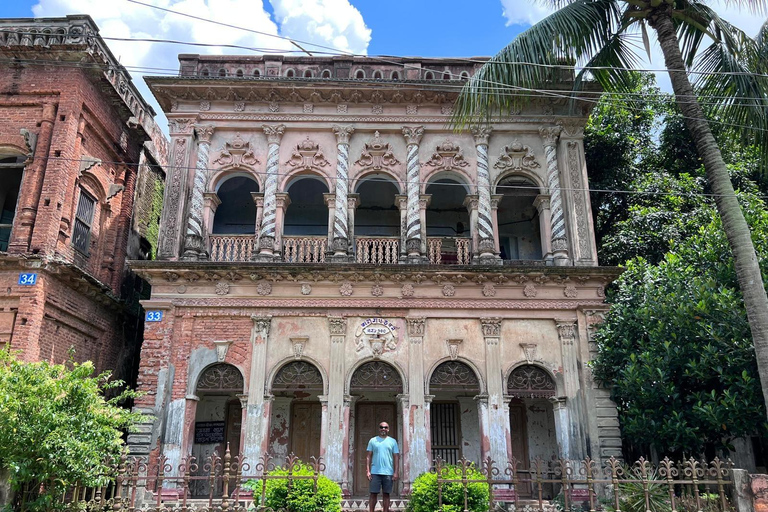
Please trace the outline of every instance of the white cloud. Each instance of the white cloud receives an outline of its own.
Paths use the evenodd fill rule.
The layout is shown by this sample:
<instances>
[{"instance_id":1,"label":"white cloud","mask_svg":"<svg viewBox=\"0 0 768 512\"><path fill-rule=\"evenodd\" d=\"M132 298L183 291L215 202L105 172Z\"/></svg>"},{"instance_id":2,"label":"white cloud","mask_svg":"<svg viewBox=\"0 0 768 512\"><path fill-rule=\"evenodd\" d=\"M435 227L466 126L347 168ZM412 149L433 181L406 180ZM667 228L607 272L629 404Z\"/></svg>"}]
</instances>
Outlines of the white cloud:
<instances>
[{"instance_id":1,"label":"white cloud","mask_svg":"<svg viewBox=\"0 0 768 512\"><path fill-rule=\"evenodd\" d=\"M360 11L350 4L348 0L269 0L273 7L276 20L280 25L282 33L287 36L299 40L314 42L337 50L357 54L366 54L371 37L371 31L366 25Z\"/></svg>"},{"instance_id":2,"label":"white cloud","mask_svg":"<svg viewBox=\"0 0 768 512\"><path fill-rule=\"evenodd\" d=\"M357 53L366 53L371 33L358 10L351 6L348 0L271 0L277 20L272 20L262 1L254 0L141 0L145 3L199 17L200 20L121 0L39 0L32 10L36 17L51 17L82 13L90 15L99 27L101 37L132 39L128 41L105 40L115 56L129 69L140 92L154 107L157 112L161 110L140 77L144 75L174 75L178 69L178 53L207 54L259 54L266 50L291 51L296 49L288 40L270 36L281 35ZM202 46L135 41L142 38L171 40L217 46ZM252 32L210 23L206 19L243 27L260 33ZM239 48L229 48L217 45L234 45L260 49L254 52ZM165 129L165 118L160 114L158 122ZM132 69L133 67L154 68L144 71Z\"/></svg>"},{"instance_id":3,"label":"white cloud","mask_svg":"<svg viewBox=\"0 0 768 512\"><path fill-rule=\"evenodd\" d=\"M507 20L506 25L531 25L541 20L554 10L537 2L529 0L501 0L502 8L502 14Z\"/></svg>"}]
</instances>

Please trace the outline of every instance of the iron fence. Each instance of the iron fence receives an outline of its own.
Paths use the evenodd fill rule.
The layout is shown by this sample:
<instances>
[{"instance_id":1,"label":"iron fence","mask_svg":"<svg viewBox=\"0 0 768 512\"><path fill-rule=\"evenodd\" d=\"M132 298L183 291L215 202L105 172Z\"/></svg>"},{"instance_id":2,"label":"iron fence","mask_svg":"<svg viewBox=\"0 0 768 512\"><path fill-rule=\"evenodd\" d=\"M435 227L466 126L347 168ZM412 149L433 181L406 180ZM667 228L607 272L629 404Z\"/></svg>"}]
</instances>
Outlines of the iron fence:
<instances>
[{"instance_id":1,"label":"iron fence","mask_svg":"<svg viewBox=\"0 0 768 512\"><path fill-rule=\"evenodd\" d=\"M450 465L438 458L431 469L436 478L438 510L443 510L448 495L464 497L450 509L471 512L470 497L477 484L487 491L487 507L482 503L482 510L513 510L521 512L729 512L733 510L728 498L733 485L732 463L717 458L709 463L691 458L677 463L665 458L657 466L642 458L630 466L615 458L608 459L602 467L590 458L578 461L564 459L520 461L513 458L501 466L489 457L478 465L462 457L455 465ZM266 505L267 483L274 480L283 480L289 490L300 481L311 481L313 494L318 492L318 480L327 468L320 457L304 463L292 454L280 465L271 455L265 455L254 466L227 450L222 458L215 452L200 463L192 456L173 466L163 454L151 461L124 456L110 465L109 484L96 488L75 487L60 498L60 508L71 511L96 512L273 512ZM205 494L195 493L194 489L204 489Z\"/></svg>"}]
</instances>

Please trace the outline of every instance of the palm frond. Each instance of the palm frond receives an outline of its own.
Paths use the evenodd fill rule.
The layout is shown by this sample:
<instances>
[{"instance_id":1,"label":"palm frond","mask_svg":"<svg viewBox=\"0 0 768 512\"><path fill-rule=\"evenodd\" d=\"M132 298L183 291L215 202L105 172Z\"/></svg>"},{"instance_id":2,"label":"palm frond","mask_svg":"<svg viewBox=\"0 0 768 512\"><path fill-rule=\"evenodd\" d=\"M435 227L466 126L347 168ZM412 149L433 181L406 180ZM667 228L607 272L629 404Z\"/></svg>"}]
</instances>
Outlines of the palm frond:
<instances>
[{"instance_id":1,"label":"palm frond","mask_svg":"<svg viewBox=\"0 0 768 512\"><path fill-rule=\"evenodd\" d=\"M520 92L540 88L544 85L563 78L554 66L565 64L574 65L587 60L613 41L614 35L623 28L621 4L618 0L573 0L521 34L517 38L483 66L464 86L455 106L452 124L456 127L465 126L476 120L493 116L519 106L522 100Z\"/></svg>"},{"instance_id":2,"label":"palm frond","mask_svg":"<svg viewBox=\"0 0 768 512\"><path fill-rule=\"evenodd\" d=\"M724 45L729 52L738 53L742 44L750 38L745 33L722 18L710 7L700 2L686 2L685 8L676 11L673 17L676 24L681 45L681 50L685 64L690 68L693 64L700 50L702 44L705 40L710 39Z\"/></svg>"}]
</instances>

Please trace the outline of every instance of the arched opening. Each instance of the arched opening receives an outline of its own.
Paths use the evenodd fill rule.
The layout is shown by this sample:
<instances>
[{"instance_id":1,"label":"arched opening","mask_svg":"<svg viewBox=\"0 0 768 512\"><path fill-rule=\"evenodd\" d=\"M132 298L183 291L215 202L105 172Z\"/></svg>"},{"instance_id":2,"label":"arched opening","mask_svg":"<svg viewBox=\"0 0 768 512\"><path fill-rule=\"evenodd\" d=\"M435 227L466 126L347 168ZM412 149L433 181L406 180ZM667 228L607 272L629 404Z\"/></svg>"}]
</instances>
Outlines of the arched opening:
<instances>
[{"instance_id":1,"label":"arched opening","mask_svg":"<svg viewBox=\"0 0 768 512\"><path fill-rule=\"evenodd\" d=\"M427 71L424 76L425 80L434 80L434 75L431 71Z\"/></svg>"},{"instance_id":2,"label":"arched opening","mask_svg":"<svg viewBox=\"0 0 768 512\"><path fill-rule=\"evenodd\" d=\"M255 69L253 72L253 76L256 77L260 77L261 75L261 73L259 69Z\"/></svg>"},{"instance_id":3,"label":"arched opening","mask_svg":"<svg viewBox=\"0 0 768 512\"><path fill-rule=\"evenodd\" d=\"M311 70L307 69L306 71L305 69L303 76L306 78L312 78L313 76L313 74Z\"/></svg>"},{"instance_id":4,"label":"arched opening","mask_svg":"<svg viewBox=\"0 0 768 512\"><path fill-rule=\"evenodd\" d=\"M398 263L401 242L401 214L396 202L396 197L399 192L397 186L384 175L375 174L367 176L358 186L356 190L359 196L359 204L355 212L355 248L357 261L361 263L388 264L394 264Z\"/></svg>"},{"instance_id":5,"label":"arched opening","mask_svg":"<svg viewBox=\"0 0 768 512\"><path fill-rule=\"evenodd\" d=\"M469 78L469 73L465 71L462 71L460 75L461 80L468 80Z\"/></svg>"},{"instance_id":6,"label":"arched opening","mask_svg":"<svg viewBox=\"0 0 768 512\"><path fill-rule=\"evenodd\" d=\"M310 176L300 177L289 186L288 193L289 203L285 213L283 228L283 260L292 262L311 263L324 262L328 243L328 234L329 212L323 195L329 192L325 182Z\"/></svg>"},{"instance_id":7,"label":"arched opening","mask_svg":"<svg viewBox=\"0 0 768 512\"><path fill-rule=\"evenodd\" d=\"M429 183L426 188L425 193L431 197L426 210L426 220L427 250L430 263L435 264L470 264L470 230L469 213L464 203L467 193L465 186L456 179L448 178L442 178Z\"/></svg>"},{"instance_id":8,"label":"arched opening","mask_svg":"<svg viewBox=\"0 0 768 512\"><path fill-rule=\"evenodd\" d=\"M383 77L381 71L378 70L374 72L373 77L375 79L382 79Z\"/></svg>"},{"instance_id":9,"label":"arched opening","mask_svg":"<svg viewBox=\"0 0 768 512\"><path fill-rule=\"evenodd\" d=\"M219 69L218 74L219 77L226 77L227 75L228 74L226 69L222 68L223 69Z\"/></svg>"},{"instance_id":10,"label":"arched opening","mask_svg":"<svg viewBox=\"0 0 768 512\"><path fill-rule=\"evenodd\" d=\"M239 454L242 423L242 405L238 396L244 393L244 378L239 369L232 365L224 363L219 363L210 366L203 371L198 380L195 393L198 399L195 411L194 436L191 454L200 462L198 472L200 476L209 474L203 468L205 459L215 452L223 457L228 443L232 456ZM193 479L190 485L190 491L193 496L207 496L210 491L208 479ZM222 489L215 489L214 493L221 493Z\"/></svg>"},{"instance_id":11,"label":"arched opening","mask_svg":"<svg viewBox=\"0 0 768 512\"><path fill-rule=\"evenodd\" d=\"M206 68L204 68L201 72L201 76L204 77L209 77L210 75L210 71Z\"/></svg>"},{"instance_id":12,"label":"arched opening","mask_svg":"<svg viewBox=\"0 0 768 512\"><path fill-rule=\"evenodd\" d=\"M322 71L322 78L327 79L331 78L332 75L330 70L326 69Z\"/></svg>"},{"instance_id":13,"label":"arched opening","mask_svg":"<svg viewBox=\"0 0 768 512\"><path fill-rule=\"evenodd\" d=\"M22 181L25 156L7 156L0 154L0 251L4 252L7 251L16 211L21 182Z\"/></svg>"},{"instance_id":14,"label":"arched opening","mask_svg":"<svg viewBox=\"0 0 768 512\"><path fill-rule=\"evenodd\" d=\"M542 251L541 234L539 214L534 202L539 192L538 187L527 178L513 175L502 179L496 187L496 192L503 196L499 204L497 213L500 255L503 260L539 260L543 258Z\"/></svg>"},{"instance_id":15,"label":"arched opening","mask_svg":"<svg viewBox=\"0 0 768 512\"><path fill-rule=\"evenodd\" d=\"M295 71L292 69L288 69L285 74L285 76L289 78L293 78L295 75Z\"/></svg>"},{"instance_id":16,"label":"arched opening","mask_svg":"<svg viewBox=\"0 0 768 512\"><path fill-rule=\"evenodd\" d=\"M475 398L481 391L479 380L473 369L463 362L451 360L437 366L430 377L429 392L434 398L430 406L430 427L432 454L433 459L439 457L448 464L455 464L462 456L479 464L481 457L479 414Z\"/></svg>"},{"instance_id":17,"label":"arched opening","mask_svg":"<svg viewBox=\"0 0 768 512\"><path fill-rule=\"evenodd\" d=\"M530 461L538 457L548 461L558 457L554 412L550 399L556 396L556 384L548 372L535 365L525 364L514 369L510 374L507 381L507 393L512 399L510 403L510 425L512 454L520 463L520 470L530 470ZM530 495L532 489L528 486L522 486L521 493ZM545 492L551 493L552 489L545 489Z\"/></svg>"},{"instance_id":18,"label":"arched opening","mask_svg":"<svg viewBox=\"0 0 768 512\"><path fill-rule=\"evenodd\" d=\"M221 202L217 208L214 216L212 234L247 234L252 236L255 232L256 208L252 194L259 191L259 185L254 179L243 176L235 176L221 183L217 191L218 196Z\"/></svg>"},{"instance_id":19,"label":"arched opening","mask_svg":"<svg viewBox=\"0 0 768 512\"><path fill-rule=\"evenodd\" d=\"M450 72L451 71L445 70L442 77L443 80L451 80L452 76Z\"/></svg>"},{"instance_id":20,"label":"arched opening","mask_svg":"<svg viewBox=\"0 0 768 512\"><path fill-rule=\"evenodd\" d=\"M400 73L397 71L393 71L391 75L391 79L394 80L399 80L400 78Z\"/></svg>"},{"instance_id":21,"label":"arched opening","mask_svg":"<svg viewBox=\"0 0 768 512\"><path fill-rule=\"evenodd\" d=\"M356 79L363 79L365 78L365 74L364 70L360 69L356 71L355 76Z\"/></svg>"},{"instance_id":22,"label":"arched opening","mask_svg":"<svg viewBox=\"0 0 768 512\"><path fill-rule=\"evenodd\" d=\"M279 369L272 381L271 392L273 396L270 436L271 455L275 456L274 463L283 464L291 452L305 462L309 462L312 457L320 457L322 407L318 397L323 394L324 387L322 374L316 366L309 362L300 360L287 363Z\"/></svg>"},{"instance_id":23,"label":"arched opening","mask_svg":"<svg viewBox=\"0 0 768 512\"><path fill-rule=\"evenodd\" d=\"M368 496L368 482L366 474L366 447L371 439L379 434L377 427L380 422L386 422L390 425L389 435L400 441L402 437L398 416L396 399L397 395L404 392L404 386L401 376L393 366L383 361L370 361L359 366L352 375L350 383L350 394L357 397L355 410L350 427L350 432L354 432L355 460L355 467L353 475L353 487L355 496ZM397 490L392 490L395 495Z\"/></svg>"},{"instance_id":24,"label":"arched opening","mask_svg":"<svg viewBox=\"0 0 768 512\"><path fill-rule=\"evenodd\" d=\"M239 78L242 78L244 75L244 71L242 69L238 69L236 72L236 76Z\"/></svg>"}]
</instances>

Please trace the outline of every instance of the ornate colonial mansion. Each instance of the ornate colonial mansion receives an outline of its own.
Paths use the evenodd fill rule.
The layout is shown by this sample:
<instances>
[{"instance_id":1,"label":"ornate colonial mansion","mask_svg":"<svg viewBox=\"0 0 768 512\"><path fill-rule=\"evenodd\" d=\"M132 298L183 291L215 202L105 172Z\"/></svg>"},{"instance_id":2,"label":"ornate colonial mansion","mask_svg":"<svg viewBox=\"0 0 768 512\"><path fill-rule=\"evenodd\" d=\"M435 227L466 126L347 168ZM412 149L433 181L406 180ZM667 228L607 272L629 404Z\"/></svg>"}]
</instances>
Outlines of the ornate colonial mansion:
<instances>
[{"instance_id":1,"label":"ornate colonial mansion","mask_svg":"<svg viewBox=\"0 0 768 512\"><path fill-rule=\"evenodd\" d=\"M138 381L143 395L135 405L148 419L128 440L133 455L163 451L174 467L185 457L230 449L254 462L267 453L280 462L293 452L304 460L322 455L327 476L340 483L348 496L366 496L365 448L378 422L388 421L403 453L399 493L407 494L410 484L439 456L445 461L518 458L525 468L532 458L603 459L622 453L617 414L607 392L596 385L586 364L595 350L590 335L606 310L604 288L619 272L597 263L582 139L588 108L572 108L558 97L537 97L521 110L459 133L449 125L457 92L481 64L462 59L315 57L250 57L181 55L179 76L146 78L170 122L170 151L157 260L131 262L132 269L152 284L151 298L142 302L147 313Z\"/></svg>"}]
</instances>

